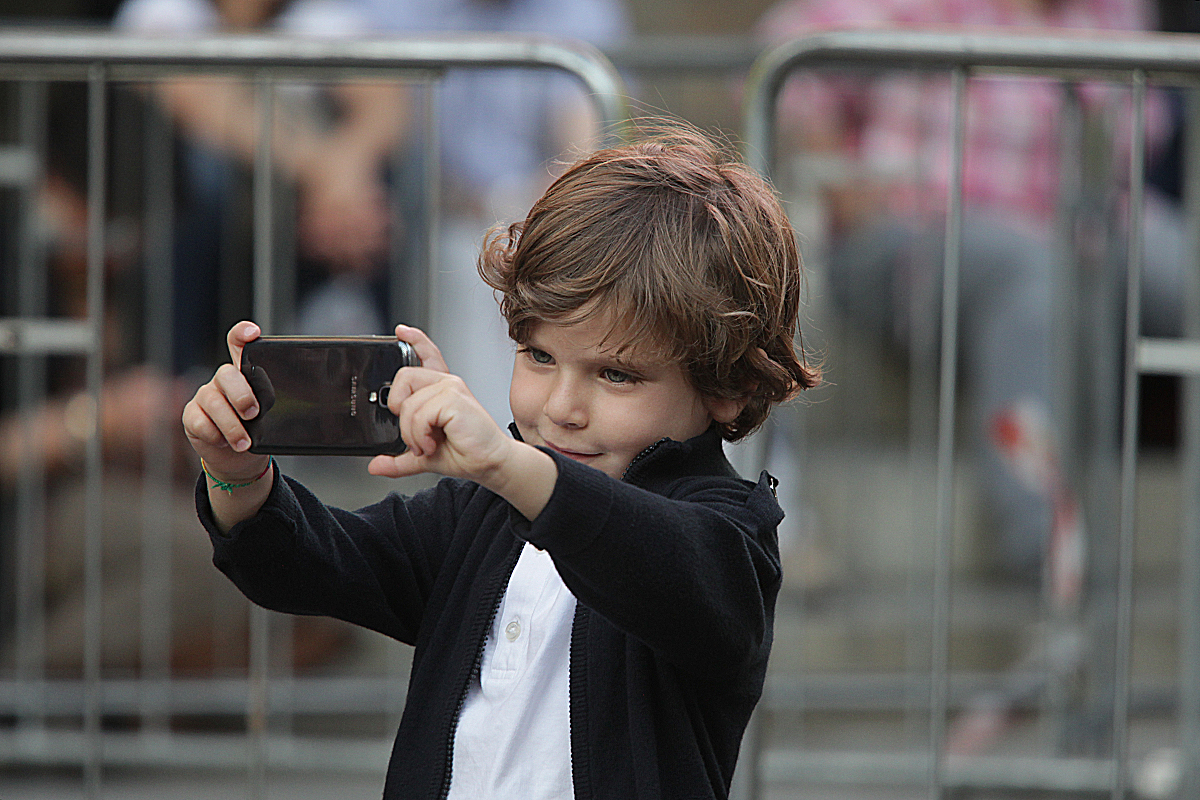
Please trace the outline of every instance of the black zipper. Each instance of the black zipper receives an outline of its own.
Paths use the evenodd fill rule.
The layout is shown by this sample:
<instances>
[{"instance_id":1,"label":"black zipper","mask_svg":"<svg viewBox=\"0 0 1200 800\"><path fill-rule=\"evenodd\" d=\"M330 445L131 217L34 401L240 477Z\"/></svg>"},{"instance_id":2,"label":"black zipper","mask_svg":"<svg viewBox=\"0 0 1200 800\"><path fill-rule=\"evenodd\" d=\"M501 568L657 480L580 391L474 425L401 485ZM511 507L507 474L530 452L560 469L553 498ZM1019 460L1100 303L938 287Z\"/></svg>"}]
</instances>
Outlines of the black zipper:
<instances>
[{"instance_id":1,"label":"black zipper","mask_svg":"<svg viewBox=\"0 0 1200 800\"><path fill-rule=\"evenodd\" d=\"M577 732L582 740L588 728L588 709L586 701L586 660L587 629L590 622L587 610L577 602L572 625L568 664L569 728L569 747L574 800L590 800L593 796L591 781L591 767L588 749L585 741L576 742ZM578 660L579 672L573 668Z\"/></svg>"},{"instance_id":2,"label":"black zipper","mask_svg":"<svg viewBox=\"0 0 1200 800\"><path fill-rule=\"evenodd\" d=\"M634 467L665 443L672 440L668 437L663 437L645 448L636 456L625 469L620 480L625 481Z\"/></svg>"},{"instance_id":3,"label":"black zipper","mask_svg":"<svg viewBox=\"0 0 1200 800\"><path fill-rule=\"evenodd\" d=\"M440 800L444 800L448 797L451 786L454 745L457 727L472 679L480 674L482 657L491 628L503 599L506 588L520 556L523 544L516 548L516 556L509 556L509 562L503 576L500 588L497 592L477 645L471 668L461 690L454 712L445 746L446 758L441 789L438 796Z\"/></svg>"}]
</instances>

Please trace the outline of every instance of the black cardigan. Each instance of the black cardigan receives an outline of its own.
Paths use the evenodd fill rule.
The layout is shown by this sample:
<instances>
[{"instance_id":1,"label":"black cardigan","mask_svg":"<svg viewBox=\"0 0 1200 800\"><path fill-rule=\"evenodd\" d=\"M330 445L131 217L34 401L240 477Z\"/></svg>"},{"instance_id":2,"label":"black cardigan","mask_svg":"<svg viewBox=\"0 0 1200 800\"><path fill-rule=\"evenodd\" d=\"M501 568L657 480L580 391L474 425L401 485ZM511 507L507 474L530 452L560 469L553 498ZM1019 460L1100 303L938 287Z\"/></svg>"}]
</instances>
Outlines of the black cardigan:
<instances>
[{"instance_id":1,"label":"black cardigan","mask_svg":"<svg viewBox=\"0 0 1200 800\"><path fill-rule=\"evenodd\" d=\"M664 439L636 458L621 482L553 453L560 474L550 501L532 525L500 498L472 482L448 479L408 499L396 494L354 513L325 506L298 483L279 476L262 512L223 535L215 528L203 476L197 485L197 509L214 545L214 563L254 602L277 611L335 616L416 646L407 699L387 773L384 798L443 798L449 788L454 730L472 672L478 668L486 635L525 540L549 552L564 582L578 601L572 632L570 666L571 755L575 798L713 798L727 795L742 735L761 693L771 644L780 570L775 528L782 517L768 474L756 484L739 479L724 456L715 428L684 443Z\"/></svg>"}]
</instances>

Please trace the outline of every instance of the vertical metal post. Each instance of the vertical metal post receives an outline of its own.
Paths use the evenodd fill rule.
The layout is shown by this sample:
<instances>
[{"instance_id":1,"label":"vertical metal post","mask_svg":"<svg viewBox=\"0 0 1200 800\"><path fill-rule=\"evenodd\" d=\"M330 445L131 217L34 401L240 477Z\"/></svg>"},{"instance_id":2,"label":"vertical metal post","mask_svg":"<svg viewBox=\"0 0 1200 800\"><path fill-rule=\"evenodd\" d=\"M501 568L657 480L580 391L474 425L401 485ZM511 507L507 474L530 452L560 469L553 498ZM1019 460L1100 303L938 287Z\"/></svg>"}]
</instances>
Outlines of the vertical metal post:
<instances>
[{"instance_id":1,"label":"vertical metal post","mask_svg":"<svg viewBox=\"0 0 1200 800\"><path fill-rule=\"evenodd\" d=\"M139 683L143 731L167 732L169 699L166 684L170 676L172 600L172 533L171 516L172 494L172 425L164 399L159 397L144 449L141 626L141 651L142 679ZM160 375L170 375L173 367L174 338L173 221L173 146L170 121L154 106L147 107L144 124L144 268L145 302L144 334L146 363Z\"/></svg>"},{"instance_id":2,"label":"vertical metal post","mask_svg":"<svg viewBox=\"0 0 1200 800\"><path fill-rule=\"evenodd\" d=\"M1079 413L1080 358L1073 357L1083 345L1079 334L1081 278L1078 256L1072 252L1076 228L1080 221L1083 190L1083 112L1077 83L1066 83L1062 86L1059 140L1060 162L1064 166L1060 171L1053 249L1055 269L1051 277L1053 318L1051 324L1051 369L1057 379L1050 388L1050 416L1056 420L1055 444L1060 454L1078 453L1075 438ZM1041 666L1046 686L1041 702L1041 725L1048 735L1062 728L1066 720L1068 697L1067 677L1047 658ZM1053 583L1049 575L1050 558L1046 558L1042 570L1042 617L1041 646L1046 653L1054 652L1055 641L1063 637L1064 628L1079 625L1078 610L1070 618L1054 600ZM1078 463L1064 464L1067 476L1077 474Z\"/></svg>"},{"instance_id":3,"label":"vertical metal post","mask_svg":"<svg viewBox=\"0 0 1200 800\"><path fill-rule=\"evenodd\" d=\"M440 257L442 229L442 160L439 95L439 86L426 86L423 114L425 124L424 137L425 142L423 172L426 210L423 249L423 274L420 285L420 304L419 315L424 325L431 325L431 316L435 307L438 282L436 276L440 267Z\"/></svg>"},{"instance_id":4,"label":"vertical metal post","mask_svg":"<svg viewBox=\"0 0 1200 800\"><path fill-rule=\"evenodd\" d=\"M434 304L435 279L440 261L442 210L442 160L440 106L438 100L438 87L430 86L426 92L426 102L424 112L427 127L425 132L426 146L424 169L426 196L425 258L421 286L421 300L420 317L425 325L429 325Z\"/></svg>"},{"instance_id":5,"label":"vertical metal post","mask_svg":"<svg viewBox=\"0 0 1200 800\"><path fill-rule=\"evenodd\" d=\"M393 160L393 174L397 183L392 193L393 232L391 248L389 282L389 323L401 322L423 328L428 328L432 304L433 266L437 259L440 234L441 186L441 165L437 87L427 75L423 81L412 89L413 127L417 132L412 141L396 149Z\"/></svg>"},{"instance_id":6,"label":"vertical metal post","mask_svg":"<svg viewBox=\"0 0 1200 800\"><path fill-rule=\"evenodd\" d=\"M930 734L930 798L938 800L942 794L944 763L943 755L948 701L950 617L951 606L950 587L952 562L955 395L957 376L959 279L961 250L963 190L962 185L966 115L966 69L960 66L952 71L953 148L949 181L944 255L940 358L940 377L936 493L936 542L933 592Z\"/></svg>"},{"instance_id":7,"label":"vertical metal post","mask_svg":"<svg viewBox=\"0 0 1200 800\"><path fill-rule=\"evenodd\" d=\"M41 736L45 731L45 621L46 463L37 432L38 418L47 392L45 359L41 355L21 354L17 363L18 406L22 419L22 468L17 479L16 518L16 595L15 599L16 681L21 686L19 723L26 735ZM36 215L35 187L40 184L40 174L34 174L20 193L18 256L18 315L29 318L44 316L47 306L47 284L44 256L34 222ZM21 146L33 155L32 161L40 171L45 146L46 84L23 80L18 87L19 138Z\"/></svg>"},{"instance_id":8,"label":"vertical metal post","mask_svg":"<svg viewBox=\"0 0 1200 800\"><path fill-rule=\"evenodd\" d=\"M253 177L254 227L254 254L253 281L255 321L263 331L269 333L274 331L274 268L273 251L274 227L273 178L274 84L266 73L257 75L255 86L256 114L258 121L257 137Z\"/></svg>"},{"instance_id":9,"label":"vertical metal post","mask_svg":"<svg viewBox=\"0 0 1200 800\"><path fill-rule=\"evenodd\" d=\"M259 74L255 86L258 126L253 181L254 209L254 319L264 332L272 332L274 323L273 204L273 183L274 87L268 75ZM252 745L250 769L251 799L260 800L266 797L267 746L270 621L269 612L256 605L251 605L250 612L248 727Z\"/></svg>"},{"instance_id":10,"label":"vertical metal post","mask_svg":"<svg viewBox=\"0 0 1200 800\"><path fill-rule=\"evenodd\" d=\"M1125 800L1129 756L1128 733L1132 622L1132 583L1135 522L1138 400L1138 371L1136 355L1140 329L1141 279L1143 245L1145 129L1146 74L1137 69L1132 76L1133 109L1132 114L1132 144L1130 156L1130 192L1124 362L1125 366L1121 453L1122 465L1120 527L1118 553L1116 638L1114 646L1112 789L1112 800Z\"/></svg>"},{"instance_id":11,"label":"vertical metal post","mask_svg":"<svg viewBox=\"0 0 1200 800\"><path fill-rule=\"evenodd\" d=\"M1181 469L1182 522L1180 564L1180 603L1179 734L1182 771L1180 797L1200 797L1200 376L1185 375L1183 387L1183 455ZM1184 308L1185 336L1190 340L1200 339L1200 235L1200 91L1188 88L1185 98L1185 173L1184 196L1187 225L1185 252L1192 254L1190 263L1184 263Z\"/></svg>"},{"instance_id":12,"label":"vertical metal post","mask_svg":"<svg viewBox=\"0 0 1200 800\"><path fill-rule=\"evenodd\" d=\"M91 397L92 419L86 449L85 573L84 668L85 691L84 728L87 744L85 776L87 798L98 798L101 792L102 746L101 726L102 568L103 527L102 510L103 496L100 422L102 418L101 391L103 376L104 275L106 210L107 102L106 70L103 64L93 64L88 72L87 287L87 311L92 340L87 360L87 390Z\"/></svg>"}]
</instances>

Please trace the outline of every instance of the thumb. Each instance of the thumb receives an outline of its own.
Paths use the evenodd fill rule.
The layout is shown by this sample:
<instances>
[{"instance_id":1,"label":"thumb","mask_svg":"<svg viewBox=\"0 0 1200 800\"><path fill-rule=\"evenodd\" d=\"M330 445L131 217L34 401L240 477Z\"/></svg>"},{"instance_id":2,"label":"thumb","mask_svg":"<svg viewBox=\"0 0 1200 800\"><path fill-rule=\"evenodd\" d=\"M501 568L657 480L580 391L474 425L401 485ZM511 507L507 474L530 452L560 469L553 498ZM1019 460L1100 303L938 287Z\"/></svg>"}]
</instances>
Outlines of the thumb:
<instances>
[{"instance_id":1,"label":"thumb","mask_svg":"<svg viewBox=\"0 0 1200 800\"><path fill-rule=\"evenodd\" d=\"M391 478L399 478L420 474L426 471L421 465L417 456L410 451L397 456L381 455L375 456L368 465L368 472L373 475Z\"/></svg>"}]
</instances>

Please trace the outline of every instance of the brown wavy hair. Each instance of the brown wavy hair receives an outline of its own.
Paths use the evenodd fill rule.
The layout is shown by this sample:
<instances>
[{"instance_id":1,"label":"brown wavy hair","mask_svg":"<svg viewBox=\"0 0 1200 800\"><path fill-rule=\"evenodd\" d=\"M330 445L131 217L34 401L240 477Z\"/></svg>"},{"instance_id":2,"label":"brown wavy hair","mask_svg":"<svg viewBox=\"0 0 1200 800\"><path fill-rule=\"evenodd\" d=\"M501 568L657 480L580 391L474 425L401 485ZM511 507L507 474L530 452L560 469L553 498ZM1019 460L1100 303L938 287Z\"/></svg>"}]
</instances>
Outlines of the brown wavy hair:
<instances>
[{"instance_id":1,"label":"brown wavy hair","mask_svg":"<svg viewBox=\"0 0 1200 800\"><path fill-rule=\"evenodd\" d=\"M497 293L512 339L524 344L537 322L574 323L598 313L608 315L619 350L634 348L680 364L691 384L704 397L747 401L736 421L720 426L724 439L738 441L761 425L773 405L819 383L819 370L807 363L798 328L802 275L794 232L771 184L737 159L728 146L683 123L639 124L637 137L627 143L594 152L568 168L534 205L524 221L489 232L478 265L480 275Z\"/></svg>"}]
</instances>

